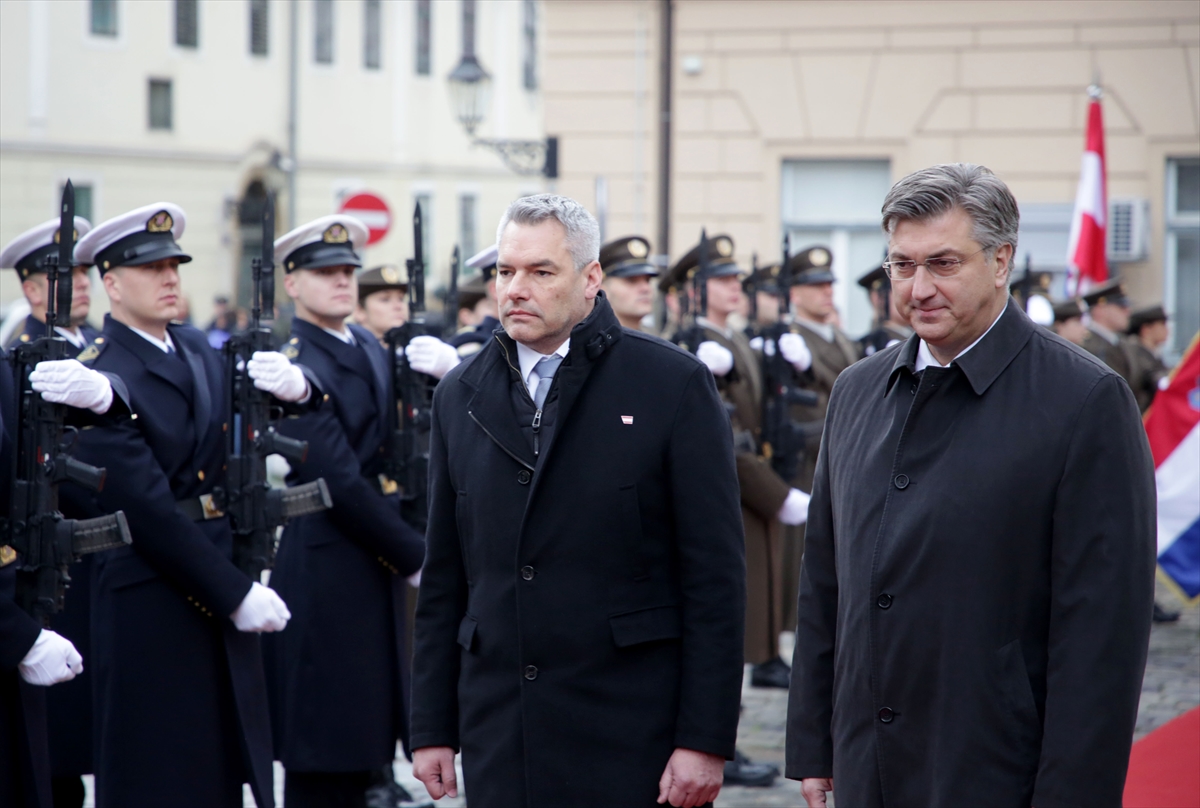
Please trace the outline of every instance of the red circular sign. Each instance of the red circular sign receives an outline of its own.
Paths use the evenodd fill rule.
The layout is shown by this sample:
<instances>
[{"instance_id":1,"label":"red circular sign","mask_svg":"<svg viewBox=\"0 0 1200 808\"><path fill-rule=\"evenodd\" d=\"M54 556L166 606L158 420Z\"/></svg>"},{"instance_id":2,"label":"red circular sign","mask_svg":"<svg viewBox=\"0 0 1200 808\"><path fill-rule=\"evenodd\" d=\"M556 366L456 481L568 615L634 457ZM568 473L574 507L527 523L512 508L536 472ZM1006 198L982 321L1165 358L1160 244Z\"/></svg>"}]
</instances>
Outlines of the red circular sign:
<instances>
[{"instance_id":1,"label":"red circular sign","mask_svg":"<svg viewBox=\"0 0 1200 808\"><path fill-rule=\"evenodd\" d=\"M385 237L390 229L392 218L386 202L378 195L367 192L361 192L348 197L342 202L339 212L351 215L357 218L365 224L369 231L368 246L377 243Z\"/></svg>"}]
</instances>

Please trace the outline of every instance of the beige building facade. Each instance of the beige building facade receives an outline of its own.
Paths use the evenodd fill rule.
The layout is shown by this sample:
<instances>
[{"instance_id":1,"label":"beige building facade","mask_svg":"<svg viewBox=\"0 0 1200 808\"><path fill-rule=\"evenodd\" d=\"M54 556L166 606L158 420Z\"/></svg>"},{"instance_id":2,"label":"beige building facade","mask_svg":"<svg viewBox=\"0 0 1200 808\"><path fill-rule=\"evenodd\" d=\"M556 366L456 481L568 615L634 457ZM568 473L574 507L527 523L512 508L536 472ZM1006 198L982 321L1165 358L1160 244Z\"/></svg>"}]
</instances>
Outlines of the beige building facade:
<instances>
[{"instance_id":1,"label":"beige building facade","mask_svg":"<svg viewBox=\"0 0 1200 808\"><path fill-rule=\"evenodd\" d=\"M1110 271L1120 274L1138 304L1165 301L1175 318L1177 349L1200 325L1200 16L1194 2L1011 0L1001 2L828 2L812 0L671 0L673 28L670 86L670 258L677 258L698 240L701 227L733 235L742 262L776 260L786 231L795 250L816 242L832 246L839 309L851 334L867 331L869 306L853 281L879 262L885 244L877 226L882 197L894 181L916 169L940 162L963 161L985 164L1007 181L1021 203L1023 224L1017 265L1063 272L1072 205L1079 176L1089 85L1097 80L1103 89L1109 192L1116 223L1110 236ZM608 237L637 233L658 239L662 27L667 0L547 0L546 128L562 139L562 191L602 207Z\"/></svg>"},{"instance_id":2,"label":"beige building facade","mask_svg":"<svg viewBox=\"0 0 1200 808\"><path fill-rule=\"evenodd\" d=\"M278 194L278 235L286 231L292 213L296 224L336 211L345 196L364 190L381 196L390 208L391 226L386 238L366 250L366 264L401 263L413 253L411 214L418 198L425 207L430 293L446 281L452 247L460 243L468 254L491 243L497 219L511 198L547 187L541 177L516 175L493 151L474 145L456 118L447 78L462 56L465 3L440 0L5 0L0 3L0 244L56 214L60 186L68 177L77 185L82 212L95 222L161 199L180 204L189 218L181 243L196 259L181 272L196 324L207 323L215 294L245 300L249 259L258 253L258 213L265 191ZM490 102L477 137L542 139L541 3L530 0L482 0L472 5L475 53L492 78ZM0 307L22 295L14 272L0 273ZM93 320L98 324L107 301L101 291L93 295ZM294 120L289 101L293 74L296 100ZM290 119L295 121L295 155L291 154Z\"/></svg>"}]
</instances>

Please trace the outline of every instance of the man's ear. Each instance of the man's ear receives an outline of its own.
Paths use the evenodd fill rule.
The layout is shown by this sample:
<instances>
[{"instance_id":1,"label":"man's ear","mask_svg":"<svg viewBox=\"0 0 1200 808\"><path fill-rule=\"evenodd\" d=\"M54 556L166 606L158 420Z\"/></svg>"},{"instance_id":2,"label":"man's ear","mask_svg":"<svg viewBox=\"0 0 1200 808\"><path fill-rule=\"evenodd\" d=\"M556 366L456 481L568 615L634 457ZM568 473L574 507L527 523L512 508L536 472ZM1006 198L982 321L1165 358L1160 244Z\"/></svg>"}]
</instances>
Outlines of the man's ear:
<instances>
[{"instance_id":1,"label":"man's ear","mask_svg":"<svg viewBox=\"0 0 1200 808\"><path fill-rule=\"evenodd\" d=\"M297 299L297 291L296 287L297 283L296 278L294 273L288 273L283 276L285 290L289 297L294 300Z\"/></svg>"},{"instance_id":2,"label":"man's ear","mask_svg":"<svg viewBox=\"0 0 1200 808\"><path fill-rule=\"evenodd\" d=\"M994 277L996 288L1000 288L1009 284L1012 267L1012 261L1014 253L1014 247L1010 244L1006 243L997 248L995 254L996 267Z\"/></svg>"},{"instance_id":3,"label":"man's ear","mask_svg":"<svg viewBox=\"0 0 1200 808\"><path fill-rule=\"evenodd\" d=\"M585 299L589 300L593 300L599 290L604 279L603 271L599 262L594 260L582 270L585 277Z\"/></svg>"},{"instance_id":4,"label":"man's ear","mask_svg":"<svg viewBox=\"0 0 1200 808\"><path fill-rule=\"evenodd\" d=\"M119 288L119 268L115 268L102 275L102 281L107 295L111 301L119 302L121 298Z\"/></svg>"},{"instance_id":5,"label":"man's ear","mask_svg":"<svg viewBox=\"0 0 1200 808\"><path fill-rule=\"evenodd\" d=\"M22 281L22 291L30 306L34 308L45 306L46 302L46 294L47 284L45 280L46 276L40 274L34 275ZM38 276L42 279L41 283L37 281Z\"/></svg>"}]
</instances>

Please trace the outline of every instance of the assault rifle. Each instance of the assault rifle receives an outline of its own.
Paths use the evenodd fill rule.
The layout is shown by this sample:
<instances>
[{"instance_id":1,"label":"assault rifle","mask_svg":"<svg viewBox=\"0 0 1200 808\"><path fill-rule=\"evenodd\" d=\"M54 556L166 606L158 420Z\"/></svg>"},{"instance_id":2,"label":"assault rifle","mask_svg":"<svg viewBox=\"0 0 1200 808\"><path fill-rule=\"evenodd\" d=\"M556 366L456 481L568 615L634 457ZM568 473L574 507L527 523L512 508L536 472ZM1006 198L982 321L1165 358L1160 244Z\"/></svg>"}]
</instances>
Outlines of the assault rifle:
<instances>
[{"instance_id":1,"label":"assault rifle","mask_svg":"<svg viewBox=\"0 0 1200 808\"><path fill-rule=\"evenodd\" d=\"M447 339L452 339L458 331L458 314L459 304L458 281L461 271L460 247L456 244L452 252L450 268L450 278L443 308L444 314L443 336Z\"/></svg>"},{"instance_id":2,"label":"assault rifle","mask_svg":"<svg viewBox=\"0 0 1200 808\"><path fill-rule=\"evenodd\" d=\"M761 439L761 451L779 477L788 482L794 479L805 451L806 433L803 425L797 423L791 418L790 409L793 404L812 406L819 402L816 393L796 387L794 369L785 359L778 347L781 337L789 331L788 321L791 274L789 267L790 251L790 237L786 233L783 240L782 257L779 273L780 296L778 321L763 329L763 409Z\"/></svg>"},{"instance_id":3,"label":"assault rifle","mask_svg":"<svg viewBox=\"0 0 1200 808\"><path fill-rule=\"evenodd\" d=\"M324 479L284 489L271 488L267 476L266 457L278 453L291 462L304 462L308 444L279 434L274 425L283 414L270 395L256 388L246 366L256 351L274 351L271 329L263 323L274 320L274 197L267 198L262 221L262 257L252 260L252 294L250 324L245 331L230 337L224 345L231 428L226 432L227 478L224 493L224 510L230 515L233 531L233 558L235 565L253 580L258 581L263 570L272 568L274 561L277 529L292 518L330 508L332 501Z\"/></svg>"},{"instance_id":4,"label":"assault rifle","mask_svg":"<svg viewBox=\"0 0 1200 808\"><path fill-rule=\"evenodd\" d=\"M691 308L691 322L687 328L683 328L677 333L674 341L682 348L694 354L700 345L706 338L703 327L698 320L707 316L707 274L709 262L709 247L706 230L702 228L698 266L694 271L691 279L693 292L694 304ZM680 309L681 325L689 311L689 301L685 283L680 292Z\"/></svg>"},{"instance_id":5,"label":"assault rifle","mask_svg":"<svg viewBox=\"0 0 1200 808\"><path fill-rule=\"evenodd\" d=\"M414 337L427 334L425 303L425 267L423 251L423 229L421 208L418 203L413 214L414 257L407 260L409 317L403 325L390 329L384 336L391 363L391 405L388 410L389 450L386 454L384 475L396 488L384 488L384 494L400 491L401 499L401 515L412 527L423 531L428 519L427 484L428 456L428 434L431 426L430 415L434 379L411 368L405 354L405 348Z\"/></svg>"},{"instance_id":6,"label":"assault rifle","mask_svg":"<svg viewBox=\"0 0 1200 808\"><path fill-rule=\"evenodd\" d=\"M129 545L132 540L123 511L91 519L65 519L58 508L58 485L68 480L95 492L103 489L105 470L79 461L67 454L78 432L64 423L69 407L47 401L31 387L29 376L39 362L69 359L66 341L54 330L60 319L69 327L73 288L74 212L74 188L69 180L63 191L57 255L48 257L45 336L15 347L13 361L14 382L18 393L18 413L9 512L0 534L19 557L16 593L17 604L44 623L63 608L65 592L71 580L67 567L82 555Z\"/></svg>"}]
</instances>

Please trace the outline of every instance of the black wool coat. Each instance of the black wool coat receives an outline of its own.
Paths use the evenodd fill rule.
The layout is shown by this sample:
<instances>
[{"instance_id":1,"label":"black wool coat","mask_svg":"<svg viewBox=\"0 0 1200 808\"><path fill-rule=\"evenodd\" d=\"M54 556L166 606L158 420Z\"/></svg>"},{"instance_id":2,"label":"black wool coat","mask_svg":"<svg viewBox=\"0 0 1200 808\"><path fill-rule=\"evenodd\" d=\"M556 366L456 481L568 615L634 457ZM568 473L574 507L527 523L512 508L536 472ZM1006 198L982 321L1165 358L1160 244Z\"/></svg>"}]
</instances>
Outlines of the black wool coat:
<instances>
[{"instance_id":1,"label":"black wool coat","mask_svg":"<svg viewBox=\"0 0 1200 808\"><path fill-rule=\"evenodd\" d=\"M349 326L358 344L351 346L312 324L295 318L285 351L321 378L329 399L321 410L283 423L280 432L308 442L306 462L294 464L287 482L299 485L323 476L330 491L333 509L292 520L285 529L270 582L289 606L293 618L284 632L265 638L277 757L290 772L361 772L393 761L397 739L407 742L407 660L404 655L406 578L420 568L424 554L424 537L401 519L399 495L383 496L377 483L388 438L389 372L387 352L369 332L357 326Z\"/></svg>"},{"instance_id":2,"label":"black wool coat","mask_svg":"<svg viewBox=\"0 0 1200 808\"><path fill-rule=\"evenodd\" d=\"M101 336L82 356L94 369L113 372L126 383L136 419L81 432L76 456L108 470L102 492L81 494L73 487L79 510L106 513L124 510L133 540L132 546L95 555L92 612L97 794L97 808L171 805L206 807L240 803L241 783L248 780L260 807L273 805L270 725L259 635L237 631L230 617L251 587L251 580L232 564L232 532L228 517L193 521L175 503L209 493L224 484L225 436L229 419L223 356L210 347L202 331L173 323L167 329L180 355L169 355L109 316ZM289 414L320 406L321 388L310 374L313 395L307 405L280 405Z\"/></svg>"},{"instance_id":3,"label":"black wool coat","mask_svg":"<svg viewBox=\"0 0 1200 808\"><path fill-rule=\"evenodd\" d=\"M1133 397L1124 381L1085 352L1036 325L1010 300L1000 319L977 345L946 369L929 367L916 377L917 336L858 362L841 375L832 394L810 507L788 721L786 775L794 779L832 776L839 806L992 806L1054 808L1120 805L1148 645L1155 562L1155 487L1151 455Z\"/></svg>"},{"instance_id":4,"label":"black wool coat","mask_svg":"<svg viewBox=\"0 0 1200 808\"><path fill-rule=\"evenodd\" d=\"M427 554L417 608L411 745L461 747L466 794L481 806L654 805L664 765L677 746L729 757L734 751L742 671L745 570L738 488L729 425L709 371L692 356L660 339L622 329L601 293L590 316L571 331L569 354L555 375L545 410L553 413L553 428L540 431L535 454L531 426L534 406L519 376L516 344L503 332L442 380L434 397L430 471L431 501Z\"/></svg>"}]
</instances>

